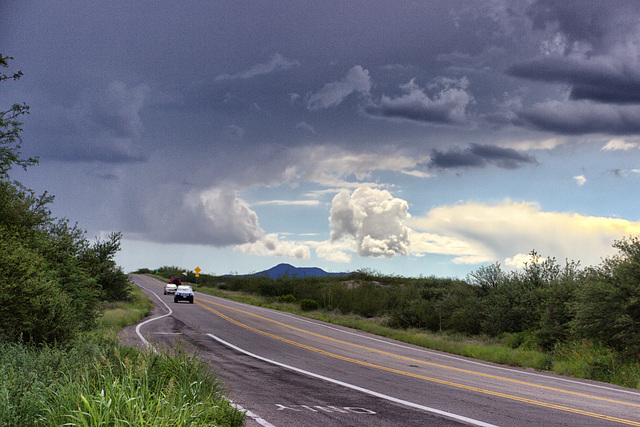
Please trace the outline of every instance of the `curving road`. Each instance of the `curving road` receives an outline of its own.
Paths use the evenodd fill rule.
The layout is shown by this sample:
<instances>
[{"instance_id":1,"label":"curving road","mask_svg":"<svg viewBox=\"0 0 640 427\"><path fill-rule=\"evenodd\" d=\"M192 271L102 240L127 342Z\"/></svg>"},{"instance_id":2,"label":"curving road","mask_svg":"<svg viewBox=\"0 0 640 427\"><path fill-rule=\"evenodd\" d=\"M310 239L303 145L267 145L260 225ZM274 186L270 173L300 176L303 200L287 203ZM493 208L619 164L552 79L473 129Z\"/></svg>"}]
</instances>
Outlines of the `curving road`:
<instances>
[{"instance_id":1,"label":"curving road","mask_svg":"<svg viewBox=\"0 0 640 427\"><path fill-rule=\"evenodd\" d=\"M209 363L227 385L229 398L248 412L247 426L428 426L474 425L485 426L640 426L640 391L601 383L574 379L522 369L515 369L424 349L362 332L276 311L197 293L195 303L174 303L171 295L163 295L164 283L146 276L132 275L132 279L156 304L152 316L135 327L123 331L122 341L132 344L136 342L154 348L170 347L178 342L197 349L201 358Z\"/></svg>"}]
</instances>

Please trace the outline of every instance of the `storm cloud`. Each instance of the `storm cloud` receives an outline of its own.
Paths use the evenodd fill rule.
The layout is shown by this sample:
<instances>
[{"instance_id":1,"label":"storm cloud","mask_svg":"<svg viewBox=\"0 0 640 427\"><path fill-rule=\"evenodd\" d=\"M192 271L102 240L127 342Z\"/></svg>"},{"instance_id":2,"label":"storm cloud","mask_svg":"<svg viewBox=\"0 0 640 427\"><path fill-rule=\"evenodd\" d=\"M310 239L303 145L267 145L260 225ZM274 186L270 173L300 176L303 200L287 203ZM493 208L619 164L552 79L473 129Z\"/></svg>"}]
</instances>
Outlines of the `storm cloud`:
<instances>
[{"instance_id":1,"label":"storm cloud","mask_svg":"<svg viewBox=\"0 0 640 427\"><path fill-rule=\"evenodd\" d=\"M570 2L543 0L530 5L527 14L532 21L534 30L546 32L551 29L557 32L553 43L546 44L541 55L536 58L511 64L506 71L507 75L523 79L568 87L568 99L539 102L516 112L518 119L512 123L533 126L542 130L571 135L597 133L620 135L636 134L640 128L636 104L640 104L640 59L638 55L638 41L640 37L640 28L637 24L640 14L637 3L630 1L616 1L613 7L603 7L603 3L596 1Z\"/></svg>"},{"instance_id":2,"label":"storm cloud","mask_svg":"<svg viewBox=\"0 0 640 427\"><path fill-rule=\"evenodd\" d=\"M515 169L520 167L525 164L537 164L536 160L534 156L525 154L510 148L503 148L491 145L473 144L465 149L455 149L447 151L434 150L431 157L430 167L443 169L458 168L481 168L493 164L501 168L508 169Z\"/></svg>"},{"instance_id":3,"label":"storm cloud","mask_svg":"<svg viewBox=\"0 0 640 427\"><path fill-rule=\"evenodd\" d=\"M590 100L617 104L640 103L640 61L634 60L618 61L614 58L604 58L600 57L585 59L571 58L556 56L513 65L507 70L508 74L518 77L552 83L564 83L571 86L570 99L577 100Z\"/></svg>"},{"instance_id":4,"label":"storm cloud","mask_svg":"<svg viewBox=\"0 0 640 427\"><path fill-rule=\"evenodd\" d=\"M473 102L473 98L466 90L469 83L465 77L459 80L439 79L428 86L434 94L430 95L426 93L426 89L419 86L413 78L409 83L399 86L405 94L395 97L383 95L379 101L366 106L365 111L372 116L394 119L401 119L427 123L444 124L462 124L467 120L466 111L469 104Z\"/></svg>"},{"instance_id":5,"label":"storm cloud","mask_svg":"<svg viewBox=\"0 0 640 427\"><path fill-rule=\"evenodd\" d=\"M561 210L567 222L580 221L570 214L577 211L585 218L637 218L637 202L618 199L637 183L638 173L610 173L636 170L640 133L640 12L636 0L585 1L525 0L380 0L359 3L334 0L282 2L222 1L181 4L171 1L112 0L107 2L0 2L1 54L14 56L10 70L25 73L19 81L2 82L2 112L14 102L29 104L30 114L24 117L23 155L42 159L39 166L15 175L26 187L56 195L56 215L77 221L92 237L120 229L127 240L162 249L168 266L176 244L194 256L205 249L224 254L226 270L256 270L293 259L341 271L363 267L399 272L403 268L455 274L452 264L488 262L507 255L487 233L481 242L468 237L475 231L453 227L420 231L408 227L412 215L439 212L437 207L509 199L539 203L541 213ZM124 262L146 264L144 249L122 255ZM490 228L498 210L487 210L486 227ZM521 216L540 221L545 215Z\"/></svg>"}]
</instances>

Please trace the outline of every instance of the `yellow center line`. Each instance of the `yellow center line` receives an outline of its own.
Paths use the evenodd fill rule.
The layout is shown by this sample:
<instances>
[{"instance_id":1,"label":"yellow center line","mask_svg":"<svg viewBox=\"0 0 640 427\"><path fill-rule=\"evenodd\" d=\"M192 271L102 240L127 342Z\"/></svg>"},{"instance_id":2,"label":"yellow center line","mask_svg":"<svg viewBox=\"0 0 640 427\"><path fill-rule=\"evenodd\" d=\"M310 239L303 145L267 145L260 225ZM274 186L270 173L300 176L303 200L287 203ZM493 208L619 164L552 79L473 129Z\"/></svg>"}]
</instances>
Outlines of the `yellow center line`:
<instances>
[{"instance_id":1,"label":"yellow center line","mask_svg":"<svg viewBox=\"0 0 640 427\"><path fill-rule=\"evenodd\" d=\"M563 406L485 389L452 382L396 369L354 359L336 354L300 343L263 331L242 323L223 314L218 311L203 304L199 301L195 302L200 306L226 320L243 328L269 337L313 352L344 361L393 373L461 389L503 398L530 404L596 418L635 426L640 426L640 422L633 421ZM267 320L271 321L273 320L238 309L213 302L204 300L205 302L234 310ZM295 328L292 328L304 332L309 332ZM277 325L282 323L274 321ZM333 341L341 342L340 341L331 339Z\"/></svg>"},{"instance_id":2,"label":"yellow center line","mask_svg":"<svg viewBox=\"0 0 640 427\"><path fill-rule=\"evenodd\" d=\"M412 362L435 367L498 380L549 390L587 398L605 401L613 403L631 406L640 407L640 404L599 397L587 394L532 383L484 373L443 365L412 358L356 344L339 340L323 335L305 330L243 310L207 300L200 300L204 302L240 312L260 319L268 321L287 328L330 341L349 346L362 349L400 359Z\"/></svg>"}]
</instances>

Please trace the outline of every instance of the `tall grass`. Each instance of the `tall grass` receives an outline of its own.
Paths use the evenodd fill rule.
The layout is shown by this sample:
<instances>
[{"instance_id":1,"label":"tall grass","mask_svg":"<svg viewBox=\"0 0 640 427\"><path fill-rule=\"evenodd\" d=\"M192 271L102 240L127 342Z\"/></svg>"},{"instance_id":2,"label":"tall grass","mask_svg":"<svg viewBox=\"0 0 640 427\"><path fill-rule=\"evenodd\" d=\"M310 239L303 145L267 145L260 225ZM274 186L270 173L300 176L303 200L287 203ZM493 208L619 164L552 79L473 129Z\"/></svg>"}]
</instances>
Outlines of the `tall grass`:
<instances>
[{"instance_id":1,"label":"tall grass","mask_svg":"<svg viewBox=\"0 0 640 427\"><path fill-rule=\"evenodd\" d=\"M163 426L193 426L212 425L239 426L244 424L244 416L223 399L221 385L206 365L199 361L196 356L180 350L167 354L144 353L116 347L110 357L96 360L61 380L61 388L53 393L50 401L46 407L47 425L92 426L116 425Z\"/></svg>"},{"instance_id":2,"label":"tall grass","mask_svg":"<svg viewBox=\"0 0 640 427\"><path fill-rule=\"evenodd\" d=\"M0 426L173 426L201 426L205 425L244 426L244 414L233 407L225 398L222 383L197 356L179 345L162 353L142 352L129 347L118 346L114 337L123 326L136 322L147 313L146 299L139 293L132 305L113 304L106 309L98 329L65 345L37 346L20 343L0 343Z\"/></svg>"},{"instance_id":3,"label":"tall grass","mask_svg":"<svg viewBox=\"0 0 640 427\"><path fill-rule=\"evenodd\" d=\"M96 328L92 333L100 337L106 337L115 340L119 331L126 326L136 324L143 318L149 314L153 304L142 292L139 287L133 287L130 300L126 302L108 302L103 303L103 311L101 315L97 320Z\"/></svg>"}]
</instances>

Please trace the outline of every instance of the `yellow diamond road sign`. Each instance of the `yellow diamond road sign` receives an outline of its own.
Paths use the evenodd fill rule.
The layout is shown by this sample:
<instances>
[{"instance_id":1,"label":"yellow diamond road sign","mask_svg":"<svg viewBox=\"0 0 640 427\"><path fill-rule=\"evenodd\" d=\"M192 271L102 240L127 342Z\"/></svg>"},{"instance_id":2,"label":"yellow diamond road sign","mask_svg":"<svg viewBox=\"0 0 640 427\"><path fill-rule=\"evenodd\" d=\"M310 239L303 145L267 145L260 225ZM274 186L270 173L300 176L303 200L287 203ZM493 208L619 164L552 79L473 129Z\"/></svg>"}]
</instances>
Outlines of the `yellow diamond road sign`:
<instances>
[{"instance_id":1,"label":"yellow diamond road sign","mask_svg":"<svg viewBox=\"0 0 640 427\"><path fill-rule=\"evenodd\" d=\"M200 273L201 269L198 267L196 267L194 271L198 274Z\"/></svg>"}]
</instances>

